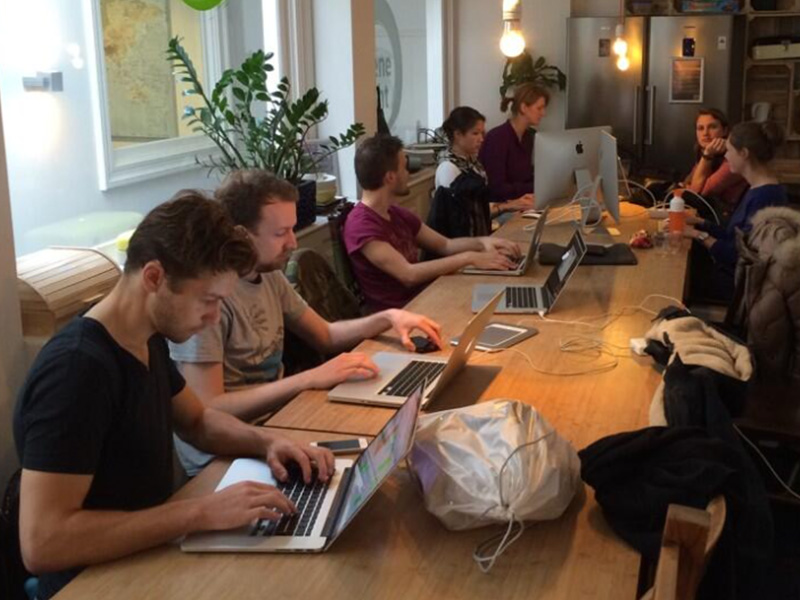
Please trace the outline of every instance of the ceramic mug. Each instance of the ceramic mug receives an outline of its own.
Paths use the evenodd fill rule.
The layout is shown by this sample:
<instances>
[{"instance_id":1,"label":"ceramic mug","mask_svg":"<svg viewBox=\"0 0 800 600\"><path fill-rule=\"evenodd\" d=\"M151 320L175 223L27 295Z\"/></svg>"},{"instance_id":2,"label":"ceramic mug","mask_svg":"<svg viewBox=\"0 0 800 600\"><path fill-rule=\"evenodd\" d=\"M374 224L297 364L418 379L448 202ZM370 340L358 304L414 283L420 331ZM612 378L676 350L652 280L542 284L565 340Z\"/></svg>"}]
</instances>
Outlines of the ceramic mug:
<instances>
[{"instance_id":1,"label":"ceramic mug","mask_svg":"<svg viewBox=\"0 0 800 600\"><path fill-rule=\"evenodd\" d=\"M752 104L751 111L751 115L753 120L757 122L766 122L769 118L772 106L769 102L756 102Z\"/></svg>"}]
</instances>

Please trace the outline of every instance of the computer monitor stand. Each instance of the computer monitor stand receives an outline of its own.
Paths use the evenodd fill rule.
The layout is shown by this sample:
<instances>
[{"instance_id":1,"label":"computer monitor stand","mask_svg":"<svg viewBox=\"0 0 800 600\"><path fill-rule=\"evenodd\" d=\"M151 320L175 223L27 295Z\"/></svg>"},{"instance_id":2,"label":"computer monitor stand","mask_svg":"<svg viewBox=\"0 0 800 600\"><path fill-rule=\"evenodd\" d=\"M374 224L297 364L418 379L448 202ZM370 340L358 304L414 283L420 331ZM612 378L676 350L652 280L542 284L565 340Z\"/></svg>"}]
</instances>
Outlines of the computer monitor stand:
<instances>
[{"instance_id":1,"label":"computer monitor stand","mask_svg":"<svg viewBox=\"0 0 800 600\"><path fill-rule=\"evenodd\" d=\"M599 193L601 182L601 176L598 176L593 179L589 170L585 169L575 169L575 179L578 192L578 200L581 211L580 227L584 228L593 224L598 224L602 217L602 211L599 199ZM588 190L590 190L589 194L584 193Z\"/></svg>"}]
</instances>

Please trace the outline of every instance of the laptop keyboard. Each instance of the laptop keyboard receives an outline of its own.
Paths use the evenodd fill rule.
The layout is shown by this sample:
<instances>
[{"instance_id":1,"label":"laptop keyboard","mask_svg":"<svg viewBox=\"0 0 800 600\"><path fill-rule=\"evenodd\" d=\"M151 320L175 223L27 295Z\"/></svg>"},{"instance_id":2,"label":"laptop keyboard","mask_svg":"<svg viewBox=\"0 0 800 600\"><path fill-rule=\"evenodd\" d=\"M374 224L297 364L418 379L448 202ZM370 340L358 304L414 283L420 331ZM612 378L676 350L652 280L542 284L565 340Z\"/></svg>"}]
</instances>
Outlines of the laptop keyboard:
<instances>
[{"instance_id":1,"label":"laptop keyboard","mask_svg":"<svg viewBox=\"0 0 800 600\"><path fill-rule=\"evenodd\" d=\"M403 369L384 387L377 393L381 395L399 396L404 397L409 395L426 379L430 382L434 379L444 370L446 363L442 362L418 361L412 361Z\"/></svg>"},{"instance_id":2,"label":"laptop keyboard","mask_svg":"<svg viewBox=\"0 0 800 600\"><path fill-rule=\"evenodd\" d=\"M315 478L309 485L303 481L302 472L298 469L290 469L287 482L278 482L276 486L285 496L295 504L297 511L294 515L285 515L278 521L272 521L265 519L259 519L251 531L250 535L267 536L310 536L320 511L330 481L323 482Z\"/></svg>"},{"instance_id":3,"label":"laptop keyboard","mask_svg":"<svg viewBox=\"0 0 800 600\"><path fill-rule=\"evenodd\" d=\"M528 308L539 308L536 295L536 287L514 287L510 286L506 288L505 294L506 306L509 308L517 308L521 309Z\"/></svg>"}]
</instances>

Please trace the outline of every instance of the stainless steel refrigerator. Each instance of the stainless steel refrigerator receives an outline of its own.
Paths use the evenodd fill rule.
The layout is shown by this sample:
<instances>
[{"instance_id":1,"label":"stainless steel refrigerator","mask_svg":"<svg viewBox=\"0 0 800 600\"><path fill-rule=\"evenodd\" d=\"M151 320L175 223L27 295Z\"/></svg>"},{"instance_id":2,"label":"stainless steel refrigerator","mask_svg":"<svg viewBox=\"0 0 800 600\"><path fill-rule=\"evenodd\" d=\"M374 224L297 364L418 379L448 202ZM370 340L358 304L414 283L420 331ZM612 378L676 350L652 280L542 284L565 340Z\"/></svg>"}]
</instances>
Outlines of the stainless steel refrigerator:
<instances>
[{"instance_id":1,"label":"stainless steel refrigerator","mask_svg":"<svg viewBox=\"0 0 800 600\"><path fill-rule=\"evenodd\" d=\"M696 116L700 107L714 107L725 111L734 123L740 119L744 33L742 19L732 16L695 15L660 17L629 17L625 19L624 32L628 46L629 70L618 70L612 48L617 18L568 18L567 128L611 125L618 140L621 155L631 157L642 170L674 177L684 177L692 167Z\"/></svg>"}]
</instances>

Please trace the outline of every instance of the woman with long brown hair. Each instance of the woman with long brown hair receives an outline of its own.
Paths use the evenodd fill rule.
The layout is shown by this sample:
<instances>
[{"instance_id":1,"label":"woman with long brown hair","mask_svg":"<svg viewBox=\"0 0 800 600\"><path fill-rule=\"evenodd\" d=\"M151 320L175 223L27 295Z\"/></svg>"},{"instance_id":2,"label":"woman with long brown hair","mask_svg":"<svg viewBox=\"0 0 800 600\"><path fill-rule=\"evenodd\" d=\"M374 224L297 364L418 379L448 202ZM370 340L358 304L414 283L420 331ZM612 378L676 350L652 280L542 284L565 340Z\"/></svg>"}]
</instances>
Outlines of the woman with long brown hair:
<instances>
[{"instance_id":1,"label":"woman with long brown hair","mask_svg":"<svg viewBox=\"0 0 800 600\"><path fill-rule=\"evenodd\" d=\"M727 218L732 214L748 187L747 181L739 174L731 171L729 163L725 158L726 148L726 141L730 132L729 121L723 112L714 108L703 108L698 113L696 121L696 163L684 182L686 188L708 200L716 201L723 217Z\"/></svg>"}]
</instances>

